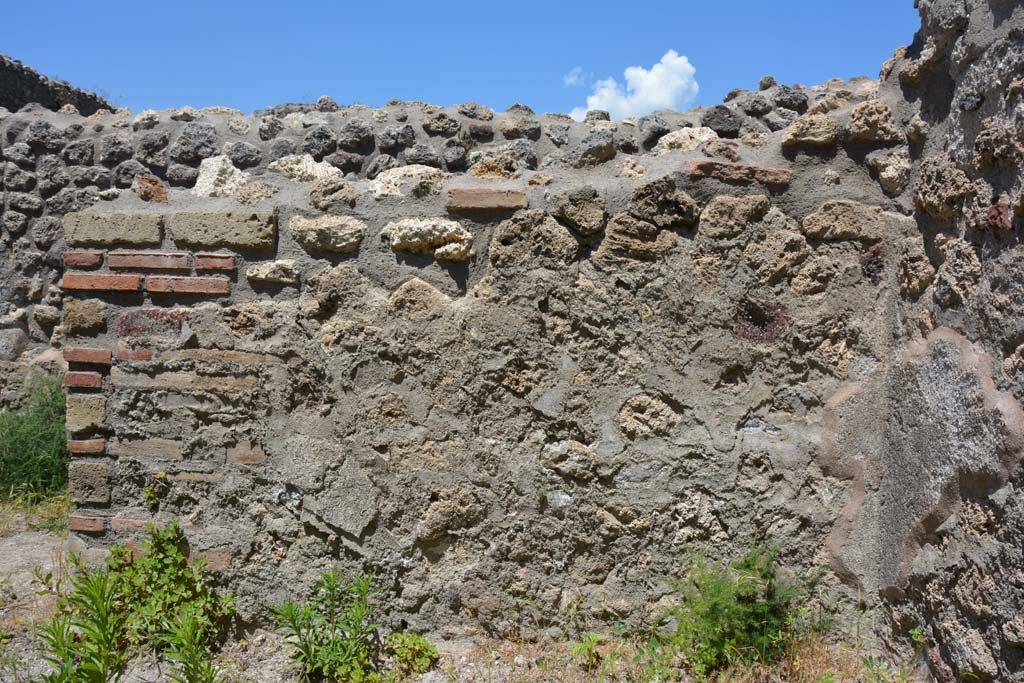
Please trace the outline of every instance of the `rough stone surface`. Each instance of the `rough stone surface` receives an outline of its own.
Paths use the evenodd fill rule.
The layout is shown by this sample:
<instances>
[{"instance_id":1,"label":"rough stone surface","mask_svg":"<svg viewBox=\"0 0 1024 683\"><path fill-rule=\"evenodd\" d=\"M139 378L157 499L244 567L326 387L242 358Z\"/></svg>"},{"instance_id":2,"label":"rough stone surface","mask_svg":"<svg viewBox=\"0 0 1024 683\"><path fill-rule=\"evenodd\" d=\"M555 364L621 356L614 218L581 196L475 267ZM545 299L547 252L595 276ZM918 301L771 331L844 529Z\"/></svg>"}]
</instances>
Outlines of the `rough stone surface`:
<instances>
[{"instance_id":1,"label":"rough stone surface","mask_svg":"<svg viewBox=\"0 0 1024 683\"><path fill-rule=\"evenodd\" d=\"M76 246L97 245L158 245L161 240L161 215L155 214L70 213L63 218L64 238L68 245Z\"/></svg>"},{"instance_id":2,"label":"rough stone surface","mask_svg":"<svg viewBox=\"0 0 1024 683\"><path fill-rule=\"evenodd\" d=\"M289 220L288 227L293 237L306 248L341 253L349 253L357 250L367 229L365 222L350 216L323 216L311 218L296 215Z\"/></svg>"},{"instance_id":3,"label":"rough stone surface","mask_svg":"<svg viewBox=\"0 0 1024 683\"><path fill-rule=\"evenodd\" d=\"M272 213L258 212L179 212L171 218L169 228L175 240L182 245L208 248L223 247L233 247L241 249L268 249L273 248L276 234L276 219Z\"/></svg>"}]
</instances>

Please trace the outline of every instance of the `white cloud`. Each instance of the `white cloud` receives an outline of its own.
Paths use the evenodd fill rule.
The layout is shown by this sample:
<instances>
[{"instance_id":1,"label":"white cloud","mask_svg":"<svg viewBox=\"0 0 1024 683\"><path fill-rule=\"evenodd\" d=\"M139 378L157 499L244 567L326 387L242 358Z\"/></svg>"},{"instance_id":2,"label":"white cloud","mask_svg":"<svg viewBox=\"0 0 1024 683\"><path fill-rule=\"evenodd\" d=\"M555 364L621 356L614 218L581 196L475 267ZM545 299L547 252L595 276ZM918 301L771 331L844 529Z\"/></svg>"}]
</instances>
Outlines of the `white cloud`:
<instances>
[{"instance_id":1,"label":"white cloud","mask_svg":"<svg viewBox=\"0 0 1024 683\"><path fill-rule=\"evenodd\" d=\"M658 109L682 109L696 97L699 87L695 77L695 70L685 55L680 55L674 50L669 50L649 70L639 66L633 66L624 70L625 88L613 77L596 82L593 87L593 93L587 97L587 106L573 109L570 115L577 120L582 120L587 110L595 109L608 111L613 119L644 115Z\"/></svg>"},{"instance_id":2,"label":"white cloud","mask_svg":"<svg viewBox=\"0 0 1024 683\"><path fill-rule=\"evenodd\" d=\"M582 67L576 66L563 77L563 85L566 87L573 87L585 85L585 80Z\"/></svg>"}]
</instances>

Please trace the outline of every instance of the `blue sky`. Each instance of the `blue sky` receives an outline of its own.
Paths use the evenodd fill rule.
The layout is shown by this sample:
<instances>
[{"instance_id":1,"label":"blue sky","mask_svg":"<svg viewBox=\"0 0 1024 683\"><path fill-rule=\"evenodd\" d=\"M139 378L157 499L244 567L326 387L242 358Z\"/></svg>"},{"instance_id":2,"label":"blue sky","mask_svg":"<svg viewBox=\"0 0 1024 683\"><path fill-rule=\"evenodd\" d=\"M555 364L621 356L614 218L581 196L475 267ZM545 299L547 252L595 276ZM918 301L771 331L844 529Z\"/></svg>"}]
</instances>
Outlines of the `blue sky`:
<instances>
[{"instance_id":1,"label":"blue sky","mask_svg":"<svg viewBox=\"0 0 1024 683\"><path fill-rule=\"evenodd\" d=\"M382 104L390 99L423 100L447 106L472 99L500 110L519 100L538 111L566 112L585 106L598 81L612 77L617 84L605 83L603 101L623 102L624 110L643 108L662 93L662 77L673 82L675 102L691 105L717 104L732 87L756 88L760 76L768 72L784 83L816 84L830 77L875 76L896 46L909 43L919 22L911 0L684 0L648 2L573 2L525 0L326 2L247 2L175 0L171 2L87 2L0 0L5 29L0 50L48 75L103 92L117 104L138 111L148 108L224 105L248 111L276 103L311 101L326 93L343 103ZM631 95L623 71L632 66L648 70L636 73L649 92ZM687 100L695 79L700 88L695 98ZM666 56L665 66L649 71Z\"/></svg>"}]
</instances>

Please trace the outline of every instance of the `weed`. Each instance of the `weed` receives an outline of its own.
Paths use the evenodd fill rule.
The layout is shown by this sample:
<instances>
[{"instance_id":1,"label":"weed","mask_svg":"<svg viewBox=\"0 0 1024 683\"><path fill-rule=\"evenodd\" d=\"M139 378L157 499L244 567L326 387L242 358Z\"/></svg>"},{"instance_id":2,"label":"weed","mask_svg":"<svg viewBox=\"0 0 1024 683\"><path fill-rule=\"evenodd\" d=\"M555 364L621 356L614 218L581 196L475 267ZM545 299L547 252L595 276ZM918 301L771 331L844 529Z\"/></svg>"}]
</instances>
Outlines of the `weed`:
<instances>
[{"instance_id":1,"label":"weed","mask_svg":"<svg viewBox=\"0 0 1024 683\"><path fill-rule=\"evenodd\" d=\"M150 524L149 529L150 538L145 544L141 555L134 558L131 550L122 546L112 547L107 567L118 576L120 587L120 604L128 616L129 641L136 646L147 645L156 651L164 648L168 616L191 611L205 632L212 632L216 624L231 616L235 610L230 596L216 596L205 575L205 561L200 558L190 563L185 552L187 541L177 522L173 521L163 528Z\"/></svg>"},{"instance_id":2,"label":"weed","mask_svg":"<svg viewBox=\"0 0 1024 683\"><path fill-rule=\"evenodd\" d=\"M408 680L409 677L425 673L432 669L438 659L438 653L436 648L428 639L418 634L402 632L390 633L386 640L387 649L394 663L395 671L399 681Z\"/></svg>"},{"instance_id":3,"label":"weed","mask_svg":"<svg viewBox=\"0 0 1024 683\"><path fill-rule=\"evenodd\" d=\"M65 422L65 400L59 375L38 376L31 384L29 396L19 407L0 413L0 496L12 496L19 495L28 497L45 496L66 488L69 456L66 445Z\"/></svg>"},{"instance_id":4,"label":"weed","mask_svg":"<svg viewBox=\"0 0 1024 683\"><path fill-rule=\"evenodd\" d=\"M771 661L782 653L793 634L797 615L793 605L799 593L797 587L779 577L775 565L779 550L769 547L755 547L738 560L725 564L712 564L699 555L691 558L685 580L671 582L682 603L667 610L667 616L675 619L677 629L664 640L670 652L681 654L697 679L706 679L711 673L737 662Z\"/></svg>"},{"instance_id":5,"label":"weed","mask_svg":"<svg viewBox=\"0 0 1024 683\"><path fill-rule=\"evenodd\" d=\"M219 671L210 658L208 647L209 638L208 627L193 607L184 608L165 628L165 658L177 665L168 675L174 683L216 683L219 679Z\"/></svg>"},{"instance_id":6,"label":"weed","mask_svg":"<svg viewBox=\"0 0 1024 683\"><path fill-rule=\"evenodd\" d=\"M336 567L321 574L314 596L306 602L287 601L272 611L286 643L293 648L291 659L298 664L303 678L308 681L330 681L334 683L357 683L407 680L410 675L424 673L436 663L438 655L435 647L422 636L406 633L391 633L386 640L386 648L382 648L378 632L379 626L374 622L377 608L372 599L377 592L372 574L359 575L350 580L343 577ZM383 654L390 654L394 671L382 671Z\"/></svg>"},{"instance_id":7,"label":"weed","mask_svg":"<svg viewBox=\"0 0 1024 683\"><path fill-rule=\"evenodd\" d=\"M178 524L173 522L162 528L151 525L142 555L136 558L127 547L113 546L105 569L88 573L76 557L70 578L36 569L34 582L41 595L57 595L56 614L39 630L49 652L45 659L54 666L45 683L117 683L131 656L146 649L162 653L178 665L171 677L178 683L213 683L217 677L216 668L204 661L209 658L206 647L219 624L234 612L231 597L216 595L204 574L205 565L200 559L190 564L185 553L186 540Z\"/></svg>"},{"instance_id":8,"label":"weed","mask_svg":"<svg viewBox=\"0 0 1024 683\"><path fill-rule=\"evenodd\" d=\"M379 680L376 635L378 625L372 622L375 610L371 598L375 593L372 575L361 575L350 581L345 581L337 567L321 575L314 598L304 603L286 602L274 611L274 616L285 636L285 641L295 648L291 658L299 665L306 680L325 680L356 683Z\"/></svg>"},{"instance_id":9,"label":"weed","mask_svg":"<svg viewBox=\"0 0 1024 683\"><path fill-rule=\"evenodd\" d=\"M169 489L166 479L167 477L166 472L161 471L153 475L152 480L146 484L143 490L143 500L145 505L151 512L155 512L159 507L160 501Z\"/></svg>"},{"instance_id":10,"label":"weed","mask_svg":"<svg viewBox=\"0 0 1024 683\"><path fill-rule=\"evenodd\" d=\"M586 633L581 642L574 642L570 644L571 653L576 662L587 671L594 671L599 667L602 661L602 656L599 650L599 646L605 637L595 633Z\"/></svg>"}]
</instances>

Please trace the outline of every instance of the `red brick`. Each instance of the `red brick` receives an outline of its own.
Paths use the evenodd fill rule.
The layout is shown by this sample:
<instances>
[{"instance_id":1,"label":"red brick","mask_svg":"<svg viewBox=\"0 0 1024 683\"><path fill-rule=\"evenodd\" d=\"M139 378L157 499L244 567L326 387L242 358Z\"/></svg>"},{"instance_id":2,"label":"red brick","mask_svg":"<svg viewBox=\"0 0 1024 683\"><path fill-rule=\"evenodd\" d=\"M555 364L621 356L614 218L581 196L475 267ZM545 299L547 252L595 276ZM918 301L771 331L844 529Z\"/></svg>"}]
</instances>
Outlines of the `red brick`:
<instances>
[{"instance_id":1,"label":"red brick","mask_svg":"<svg viewBox=\"0 0 1024 683\"><path fill-rule=\"evenodd\" d=\"M97 372L90 372L70 371L65 373L64 378L64 386L70 388L99 388L102 383L102 376Z\"/></svg>"},{"instance_id":2,"label":"red brick","mask_svg":"<svg viewBox=\"0 0 1024 683\"><path fill-rule=\"evenodd\" d=\"M151 349L141 348L133 349L118 345L116 355L117 361L150 361L153 357L153 353Z\"/></svg>"},{"instance_id":3,"label":"red brick","mask_svg":"<svg viewBox=\"0 0 1024 683\"><path fill-rule=\"evenodd\" d=\"M528 199L523 191L482 188L454 188L448 190L446 204L446 208L451 211L486 211L493 210L504 211L528 208Z\"/></svg>"},{"instance_id":4,"label":"red brick","mask_svg":"<svg viewBox=\"0 0 1024 683\"><path fill-rule=\"evenodd\" d=\"M133 274L92 274L66 273L63 279L62 288L70 290L94 290L117 291L141 291L142 287L141 275Z\"/></svg>"},{"instance_id":5,"label":"red brick","mask_svg":"<svg viewBox=\"0 0 1024 683\"><path fill-rule=\"evenodd\" d=\"M68 518L68 527L71 531L87 533L103 533L106 527L104 518L78 515L70 515Z\"/></svg>"},{"instance_id":6,"label":"red brick","mask_svg":"<svg viewBox=\"0 0 1024 683\"><path fill-rule=\"evenodd\" d=\"M163 337L168 338L175 337L181 333L182 323L189 313L188 309L179 309L143 308L128 311L121 315L118 321L117 332L119 337L126 338L153 337Z\"/></svg>"},{"instance_id":7,"label":"red brick","mask_svg":"<svg viewBox=\"0 0 1024 683\"><path fill-rule=\"evenodd\" d=\"M242 443L226 449L226 461L239 464L258 464L266 461L266 456L262 448L258 446L253 446L248 443Z\"/></svg>"},{"instance_id":8,"label":"red brick","mask_svg":"<svg viewBox=\"0 0 1024 683\"><path fill-rule=\"evenodd\" d=\"M190 560L201 558L205 559L208 568L211 572L218 573L224 572L230 567L232 554L231 548L226 547L197 551L193 551L190 556Z\"/></svg>"},{"instance_id":9,"label":"red brick","mask_svg":"<svg viewBox=\"0 0 1024 683\"><path fill-rule=\"evenodd\" d=\"M194 257L195 269L198 271L206 271L210 270L221 271L234 271L236 268L235 258L232 254L209 253L196 253Z\"/></svg>"},{"instance_id":10,"label":"red brick","mask_svg":"<svg viewBox=\"0 0 1024 683\"><path fill-rule=\"evenodd\" d=\"M96 267L102 264L103 260L103 252L99 251L86 251L69 251L64 253L64 265L67 267L74 267L87 268Z\"/></svg>"},{"instance_id":11,"label":"red brick","mask_svg":"<svg viewBox=\"0 0 1024 683\"><path fill-rule=\"evenodd\" d=\"M184 294L227 295L230 291L230 284L228 279L212 277L181 277L159 276L147 278L146 287L148 291L155 293Z\"/></svg>"},{"instance_id":12,"label":"red brick","mask_svg":"<svg viewBox=\"0 0 1024 683\"><path fill-rule=\"evenodd\" d=\"M115 251L114 251L108 254L107 259L108 266L113 269L161 269L184 270L189 268L188 254L180 252Z\"/></svg>"},{"instance_id":13,"label":"red brick","mask_svg":"<svg viewBox=\"0 0 1024 683\"><path fill-rule=\"evenodd\" d=\"M67 445L69 452L75 455L102 455L105 451L106 443L104 439L88 439L86 440L69 440Z\"/></svg>"},{"instance_id":14,"label":"red brick","mask_svg":"<svg viewBox=\"0 0 1024 683\"><path fill-rule=\"evenodd\" d=\"M748 165L706 160L693 160L689 161L688 175L692 178L713 178L727 183L742 184L748 185L755 182L768 187L778 189L785 189L790 185L791 174L788 170L781 168L752 166Z\"/></svg>"},{"instance_id":15,"label":"red brick","mask_svg":"<svg viewBox=\"0 0 1024 683\"><path fill-rule=\"evenodd\" d=\"M107 365L111 365L111 352L109 349L99 348L75 347L65 347L63 350L63 358L68 362Z\"/></svg>"},{"instance_id":16,"label":"red brick","mask_svg":"<svg viewBox=\"0 0 1024 683\"><path fill-rule=\"evenodd\" d=\"M150 520L136 519L132 518L114 517L111 521L111 529L116 532L138 532L146 530Z\"/></svg>"}]
</instances>

